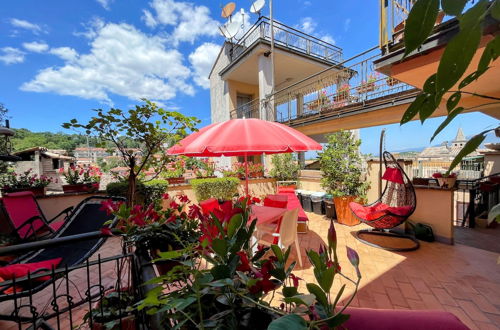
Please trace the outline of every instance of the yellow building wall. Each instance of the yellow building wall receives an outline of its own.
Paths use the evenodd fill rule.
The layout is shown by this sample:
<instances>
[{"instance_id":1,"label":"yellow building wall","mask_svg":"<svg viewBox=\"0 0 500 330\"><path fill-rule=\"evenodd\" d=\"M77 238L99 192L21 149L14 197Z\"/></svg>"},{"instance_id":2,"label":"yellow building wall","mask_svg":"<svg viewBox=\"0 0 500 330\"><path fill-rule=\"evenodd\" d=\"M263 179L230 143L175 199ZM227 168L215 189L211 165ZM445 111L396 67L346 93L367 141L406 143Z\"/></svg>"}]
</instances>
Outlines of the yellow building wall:
<instances>
[{"instance_id":1,"label":"yellow building wall","mask_svg":"<svg viewBox=\"0 0 500 330\"><path fill-rule=\"evenodd\" d=\"M241 82L232 80L228 80L229 100L229 107L230 111L237 108L237 94L244 94L251 95L253 99L259 99L259 89L258 85L254 85L248 84Z\"/></svg>"}]
</instances>

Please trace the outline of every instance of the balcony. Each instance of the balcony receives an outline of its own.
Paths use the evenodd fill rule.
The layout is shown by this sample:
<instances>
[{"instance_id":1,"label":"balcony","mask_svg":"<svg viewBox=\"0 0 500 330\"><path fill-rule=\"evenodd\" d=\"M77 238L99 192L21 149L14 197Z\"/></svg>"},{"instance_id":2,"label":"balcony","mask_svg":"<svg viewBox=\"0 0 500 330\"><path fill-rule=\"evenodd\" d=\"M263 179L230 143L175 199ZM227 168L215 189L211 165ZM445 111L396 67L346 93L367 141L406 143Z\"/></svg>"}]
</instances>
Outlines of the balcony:
<instances>
[{"instance_id":1,"label":"balcony","mask_svg":"<svg viewBox=\"0 0 500 330\"><path fill-rule=\"evenodd\" d=\"M342 61L342 49L338 47L313 36L307 34L284 24L274 21L274 39L275 47L279 47L332 64L338 63ZM260 42L271 44L271 28L269 18L263 16L244 34L242 38L232 44L233 46L230 55L231 64L236 62L248 51Z\"/></svg>"}]
</instances>

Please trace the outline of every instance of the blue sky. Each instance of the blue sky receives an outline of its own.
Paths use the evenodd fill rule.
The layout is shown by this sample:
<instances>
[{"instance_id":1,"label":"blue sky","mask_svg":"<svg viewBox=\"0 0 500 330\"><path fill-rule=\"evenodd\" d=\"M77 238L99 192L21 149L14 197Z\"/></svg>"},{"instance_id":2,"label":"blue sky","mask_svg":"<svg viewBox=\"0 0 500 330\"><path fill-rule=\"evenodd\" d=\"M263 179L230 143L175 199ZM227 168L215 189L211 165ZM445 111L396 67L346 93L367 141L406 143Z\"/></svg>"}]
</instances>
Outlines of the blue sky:
<instances>
[{"instance_id":1,"label":"blue sky","mask_svg":"<svg viewBox=\"0 0 500 330\"><path fill-rule=\"evenodd\" d=\"M207 74L223 40L216 27L224 21L220 16L220 1L136 0L45 0L24 0L20 1L4 1L0 9L0 102L9 108L13 127L23 127L35 131L62 131L60 124L74 117L84 121L92 115L91 109L113 107L126 108L138 103L141 96L158 101L165 106L201 118L202 126L210 123L210 106ZM378 44L378 0L333 1L273 0L276 19L336 44L344 49L345 59ZM433 131L442 119L432 119L422 126L416 121L401 127L392 124L388 128L387 150L395 150L426 146ZM498 122L481 114L470 114L459 117L436 140L451 140L460 125L468 136ZM361 129L362 151L376 153L381 127ZM237 3L237 10L244 8L251 23L256 18L247 12L252 1L242 0Z\"/></svg>"}]
</instances>

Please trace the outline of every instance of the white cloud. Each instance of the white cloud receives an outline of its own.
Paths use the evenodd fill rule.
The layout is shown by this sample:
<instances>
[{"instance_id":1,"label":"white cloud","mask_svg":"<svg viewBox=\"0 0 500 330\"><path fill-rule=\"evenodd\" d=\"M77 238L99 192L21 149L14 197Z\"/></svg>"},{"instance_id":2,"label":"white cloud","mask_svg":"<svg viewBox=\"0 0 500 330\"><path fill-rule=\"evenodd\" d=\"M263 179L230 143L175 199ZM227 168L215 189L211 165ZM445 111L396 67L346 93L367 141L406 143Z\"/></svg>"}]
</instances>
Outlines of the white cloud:
<instances>
[{"instance_id":1,"label":"white cloud","mask_svg":"<svg viewBox=\"0 0 500 330\"><path fill-rule=\"evenodd\" d=\"M42 42L27 42L29 43L24 43L22 44L25 49L32 52L41 53L47 51L49 47L46 43Z\"/></svg>"},{"instance_id":2,"label":"white cloud","mask_svg":"<svg viewBox=\"0 0 500 330\"><path fill-rule=\"evenodd\" d=\"M40 71L34 79L22 85L21 89L25 91L44 92L51 92L63 95L72 95L87 99L96 99L102 102L111 103L110 94L125 96L132 100L138 100L143 97L155 100L168 100L174 98L179 91L192 96L195 90L187 81L190 76L190 71L183 63L183 55L177 50L165 48L165 40L155 36L149 36L137 30L133 26L126 24L113 24L109 23L98 27L92 32L95 37L90 42L90 52L86 54L79 54L67 47L55 48L50 51L61 57L66 56L67 62L61 67L49 67Z\"/></svg>"},{"instance_id":3,"label":"white cloud","mask_svg":"<svg viewBox=\"0 0 500 330\"><path fill-rule=\"evenodd\" d=\"M28 22L29 21L13 18L11 18L10 21L11 25L15 27L24 29L29 30L35 34L46 33L46 32L40 25Z\"/></svg>"},{"instance_id":4,"label":"white cloud","mask_svg":"<svg viewBox=\"0 0 500 330\"><path fill-rule=\"evenodd\" d=\"M352 19L348 18L346 20L345 18L344 25L344 31L346 32L348 31L350 27L351 20Z\"/></svg>"},{"instance_id":5,"label":"white cloud","mask_svg":"<svg viewBox=\"0 0 500 330\"><path fill-rule=\"evenodd\" d=\"M96 0L104 9L109 10L110 8L110 4L115 0Z\"/></svg>"},{"instance_id":6,"label":"white cloud","mask_svg":"<svg viewBox=\"0 0 500 330\"><path fill-rule=\"evenodd\" d=\"M315 30L317 26L317 23L310 17L305 17L301 19L300 28L302 31L308 34L312 34Z\"/></svg>"},{"instance_id":7,"label":"white cloud","mask_svg":"<svg viewBox=\"0 0 500 330\"><path fill-rule=\"evenodd\" d=\"M175 26L172 35L172 40L175 45L181 42L188 42L193 43L198 37L205 36L214 36L218 34L218 22L214 20L210 17L210 11L208 7L201 5L198 6L192 3L186 2L177 2L174 0L154 0L150 3L153 13L147 10L142 11L144 14L142 18L147 26L153 28L159 25Z\"/></svg>"},{"instance_id":8,"label":"white cloud","mask_svg":"<svg viewBox=\"0 0 500 330\"><path fill-rule=\"evenodd\" d=\"M24 60L24 52L16 48L10 47L4 47L0 49L1 53L0 54L0 61L7 65L18 63L22 63Z\"/></svg>"},{"instance_id":9,"label":"white cloud","mask_svg":"<svg viewBox=\"0 0 500 330\"><path fill-rule=\"evenodd\" d=\"M301 19L300 24L295 26L298 29L302 31L307 34L311 35L324 41L331 44L335 44L335 41L331 35L326 33L321 32L317 32L316 29L318 25L316 21L311 17L305 17Z\"/></svg>"},{"instance_id":10,"label":"white cloud","mask_svg":"<svg viewBox=\"0 0 500 330\"><path fill-rule=\"evenodd\" d=\"M189 60L192 66L194 71L194 75L193 79L197 85L203 88L207 89L211 86L208 77L208 76L215 60L220 50L221 46L213 43L206 42L200 46L193 52L189 56Z\"/></svg>"},{"instance_id":11,"label":"white cloud","mask_svg":"<svg viewBox=\"0 0 500 330\"><path fill-rule=\"evenodd\" d=\"M51 48L49 52L59 57L64 60L69 61L73 61L78 57L78 53L72 48L68 47L59 47L57 48Z\"/></svg>"},{"instance_id":12,"label":"white cloud","mask_svg":"<svg viewBox=\"0 0 500 330\"><path fill-rule=\"evenodd\" d=\"M320 36L320 39L324 41L333 45L335 45L336 42L332 36L328 34L324 34L326 35Z\"/></svg>"}]
</instances>

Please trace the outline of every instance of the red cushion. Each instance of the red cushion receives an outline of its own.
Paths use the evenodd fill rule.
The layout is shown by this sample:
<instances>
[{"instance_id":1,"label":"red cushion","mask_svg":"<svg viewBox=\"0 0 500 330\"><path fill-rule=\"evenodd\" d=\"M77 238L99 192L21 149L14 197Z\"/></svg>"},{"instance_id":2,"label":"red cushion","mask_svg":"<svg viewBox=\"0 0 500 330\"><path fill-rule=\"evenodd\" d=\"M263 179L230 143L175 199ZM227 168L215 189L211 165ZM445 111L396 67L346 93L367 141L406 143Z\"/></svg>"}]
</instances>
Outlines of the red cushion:
<instances>
[{"instance_id":1,"label":"red cushion","mask_svg":"<svg viewBox=\"0 0 500 330\"><path fill-rule=\"evenodd\" d=\"M299 210L298 220L299 222L303 222L308 221L308 218L305 212L302 207L298 198L295 194L294 192L289 192L287 193L282 193L278 194L281 195L286 196L288 201L287 205L287 209L290 210L298 208Z\"/></svg>"},{"instance_id":2,"label":"red cushion","mask_svg":"<svg viewBox=\"0 0 500 330\"><path fill-rule=\"evenodd\" d=\"M288 196L286 195L268 195L264 200L264 206L280 208L287 208L288 200Z\"/></svg>"},{"instance_id":3,"label":"red cushion","mask_svg":"<svg viewBox=\"0 0 500 330\"><path fill-rule=\"evenodd\" d=\"M7 280L11 280L14 278L18 278L26 276L30 273L32 274L38 270L43 269L51 270L53 266L56 267L61 262L62 258L53 259L32 263L18 264L14 264L3 267L0 267L0 277ZM50 280L51 276L44 276L36 279L38 281L45 281Z\"/></svg>"},{"instance_id":4,"label":"red cushion","mask_svg":"<svg viewBox=\"0 0 500 330\"><path fill-rule=\"evenodd\" d=\"M213 198L209 198L211 199L208 199L199 203L199 204L202 209L203 214L207 215L214 211L215 209L219 209L221 207L220 206L217 199Z\"/></svg>"},{"instance_id":5,"label":"red cushion","mask_svg":"<svg viewBox=\"0 0 500 330\"><path fill-rule=\"evenodd\" d=\"M387 168L382 177L382 179L393 182L401 184L404 184L403 174L402 174L400 169L398 168Z\"/></svg>"},{"instance_id":6,"label":"red cushion","mask_svg":"<svg viewBox=\"0 0 500 330\"><path fill-rule=\"evenodd\" d=\"M16 229L23 225L26 221L34 216L42 216L37 206L34 194L29 191L24 191L22 192L12 193L6 194L3 198L3 203L11 222L15 229ZM22 240L30 237L43 228L46 225L40 220L35 220L31 223L33 224L34 232L31 229L31 225L26 225L16 231Z\"/></svg>"},{"instance_id":7,"label":"red cushion","mask_svg":"<svg viewBox=\"0 0 500 330\"><path fill-rule=\"evenodd\" d=\"M378 203L371 206L364 206L354 202L350 202L349 206L355 215L360 218L367 221L371 221L379 218L387 214L389 206L383 203Z\"/></svg>"},{"instance_id":8,"label":"red cushion","mask_svg":"<svg viewBox=\"0 0 500 330\"><path fill-rule=\"evenodd\" d=\"M59 221L50 223L50 227L55 231L59 230L65 223L65 221L63 220L61 221Z\"/></svg>"},{"instance_id":9,"label":"red cushion","mask_svg":"<svg viewBox=\"0 0 500 330\"><path fill-rule=\"evenodd\" d=\"M281 186L279 188L278 186L278 191L279 195L281 193L291 193L289 192L295 193L295 188L291 187L287 187Z\"/></svg>"},{"instance_id":10,"label":"red cushion","mask_svg":"<svg viewBox=\"0 0 500 330\"><path fill-rule=\"evenodd\" d=\"M388 212L398 216L407 216L411 214L412 212L413 207L411 206L402 206L398 207L388 207L387 210Z\"/></svg>"},{"instance_id":11,"label":"red cushion","mask_svg":"<svg viewBox=\"0 0 500 330\"><path fill-rule=\"evenodd\" d=\"M411 330L465 330L469 329L466 325L461 322L455 315L447 311L435 310L392 310L382 309L354 308L350 307L344 312L350 316L347 322L342 325L345 329L356 330L368 329L373 330L398 330L402 329Z\"/></svg>"}]
</instances>

